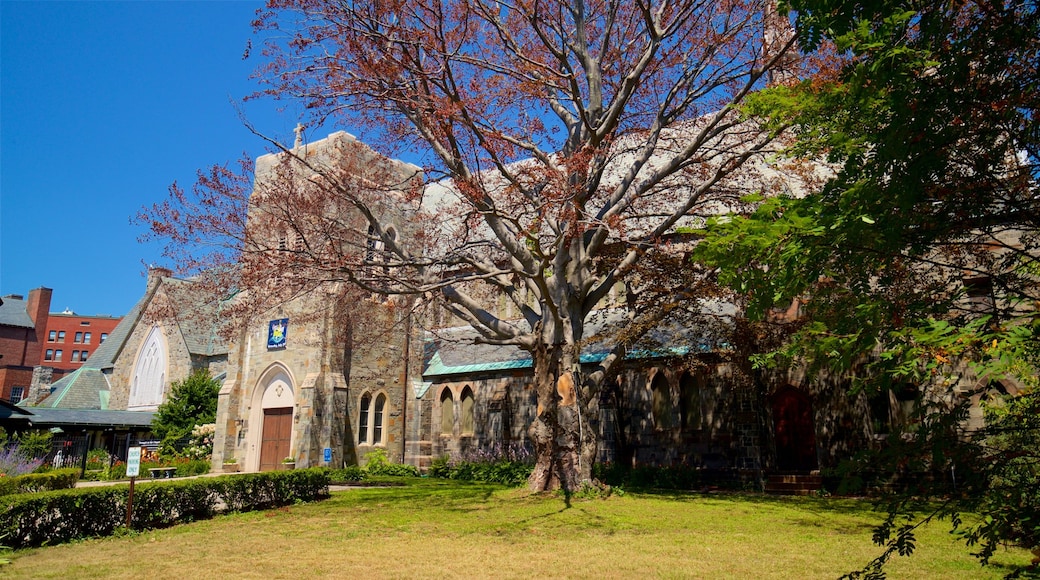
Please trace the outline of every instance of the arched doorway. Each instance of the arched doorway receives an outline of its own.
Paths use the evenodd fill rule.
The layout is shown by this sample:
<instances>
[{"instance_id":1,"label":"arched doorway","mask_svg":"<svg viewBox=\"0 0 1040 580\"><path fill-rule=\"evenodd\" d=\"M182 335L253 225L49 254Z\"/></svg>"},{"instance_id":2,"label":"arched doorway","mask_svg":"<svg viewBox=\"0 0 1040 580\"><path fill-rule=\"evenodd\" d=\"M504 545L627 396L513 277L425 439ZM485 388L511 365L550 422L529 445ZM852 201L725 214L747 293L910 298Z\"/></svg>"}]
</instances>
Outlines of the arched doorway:
<instances>
[{"instance_id":1,"label":"arched doorway","mask_svg":"<svg viewBox=\"0 0 1040 580\"><path fill-rule=\"evenodd\" d=\"M815 442L815 432L811 402L807 394L802 390L789 386L781 389L775 393L772 403L777 469L783 472L802 472L814 470L818 467Z\"/></svg>"},{"instance_id":2,"label":"arched doorway","mask_svg":"<svg viewBox=\"0 0 1040 580\"><path fill-rule=\"evenodd\" d=\"M259 453L258 464L253 464L261 471L280 469L282 461L292 453L292 438L295 401L291 378L283 367L277 366L265 372L254 394L254 419L261 424L259 439Z\"/></svg>"}]
</instances>

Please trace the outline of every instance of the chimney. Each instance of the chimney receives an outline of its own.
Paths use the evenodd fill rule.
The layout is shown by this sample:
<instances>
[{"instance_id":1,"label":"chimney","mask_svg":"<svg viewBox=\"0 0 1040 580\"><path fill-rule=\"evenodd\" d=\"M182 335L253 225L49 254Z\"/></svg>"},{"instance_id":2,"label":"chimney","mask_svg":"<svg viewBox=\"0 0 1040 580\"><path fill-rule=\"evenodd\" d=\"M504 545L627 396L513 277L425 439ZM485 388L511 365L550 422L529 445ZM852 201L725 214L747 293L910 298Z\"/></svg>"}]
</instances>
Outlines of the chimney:
<instances>
[{"instance_id":1,"label":"chimney","mask_svg":"<svg viewBox=\"0 0 1040 580\"><path fill-rule=\"evenodd\" d=\"M151 290L158 285L163 277L172 277L172 271L167 268L155 266L149 266L147 278L146 290Z\"/></svg>"},{"instance_id":2,"label":"chimney","mask_svg":"<svg viewBox=\"0 0 1040 580\"><path fill-rule=\"evenodd\" d=\"M52 289L44 287L40 287L30 291L27 306L27 312L33 323L35 328L40 332L45 332L49 314L52 294Z\"/></svg>"}]
</instances>

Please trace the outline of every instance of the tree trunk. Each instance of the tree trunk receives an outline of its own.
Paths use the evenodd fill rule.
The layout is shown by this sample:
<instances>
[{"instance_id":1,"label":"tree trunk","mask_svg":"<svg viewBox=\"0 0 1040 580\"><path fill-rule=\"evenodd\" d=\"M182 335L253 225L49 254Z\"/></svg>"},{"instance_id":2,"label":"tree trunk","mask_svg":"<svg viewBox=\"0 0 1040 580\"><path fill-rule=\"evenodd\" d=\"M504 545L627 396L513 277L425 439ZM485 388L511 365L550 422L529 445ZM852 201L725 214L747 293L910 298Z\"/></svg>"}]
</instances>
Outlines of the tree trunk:
<instances>
[{"instance_id":1,"label":"tree trunk","mask_svg":"<svg viewBox=\"0 0 1040 580\"><path fill-rule=\"evenodd\" d=\"M591 417L595 409L594 398L595 390L581 383L581 377L575 378L571 365L559 346L540 345L532 352L538 408L536 417L528 429L528 434L535 447L535 466L529 481L530 490L537 491L560 489L573 491L592 481L592 467L595 460L598 440L598 417Z\"/></svg>"}]
</instances>

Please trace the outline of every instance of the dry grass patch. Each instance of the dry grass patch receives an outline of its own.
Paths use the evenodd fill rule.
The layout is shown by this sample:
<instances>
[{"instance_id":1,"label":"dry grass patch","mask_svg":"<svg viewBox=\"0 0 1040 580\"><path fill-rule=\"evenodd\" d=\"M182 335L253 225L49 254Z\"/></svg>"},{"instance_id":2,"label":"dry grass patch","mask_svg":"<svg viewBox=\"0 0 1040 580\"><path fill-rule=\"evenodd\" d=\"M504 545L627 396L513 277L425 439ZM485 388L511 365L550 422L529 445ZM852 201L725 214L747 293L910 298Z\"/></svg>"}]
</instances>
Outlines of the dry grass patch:
<instances>
[{"instance_id":1,"label":"dry grass patch","mask_svg":"<svg viewBox=\"0 0 1040 580\"><path fill-rule=\"evenodd\" d=\"M9 578L298 578L303 577L426 578L528 578L534 575L558 578L834 578L865 563L879 552L870 542L872 526L878 519L867 503L849 500L689 494L643 494L567 503L561 498L532 495L491 485L415 480L405 487L361 489L335 493L329 501L262 512L224 516L213 520L120 538L111 538L16 553L14 563L2 571ZM1025 551L1000 552L990 568L980 568L961 543L955 543L941 524L922 531L918 554L895 561L889 569L890 578L998 578L1007 573L1007 566L1029 562Z\"/></svg>"}]
</instances>

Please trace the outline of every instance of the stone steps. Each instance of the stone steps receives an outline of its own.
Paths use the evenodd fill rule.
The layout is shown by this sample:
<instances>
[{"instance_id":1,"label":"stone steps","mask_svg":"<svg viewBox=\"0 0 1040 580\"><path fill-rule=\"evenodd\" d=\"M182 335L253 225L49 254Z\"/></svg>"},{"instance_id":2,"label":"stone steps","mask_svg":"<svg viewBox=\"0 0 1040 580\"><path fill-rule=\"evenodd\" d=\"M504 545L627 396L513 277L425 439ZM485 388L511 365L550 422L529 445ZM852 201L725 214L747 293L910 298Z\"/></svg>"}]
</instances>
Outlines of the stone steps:
<instances>
[{"instance_id":1,"label":"stone steps","mask_svg":"<svg viewBox=\"0 0 1040 580\"><path fill-rule=\"evenodd\" d=\"M823 479L820 475L808 474L776 474L769 475L765 484L765 492L770 494L781 495L811 495L817 493L822 489Z\"/></svg>"}]
</instances>

